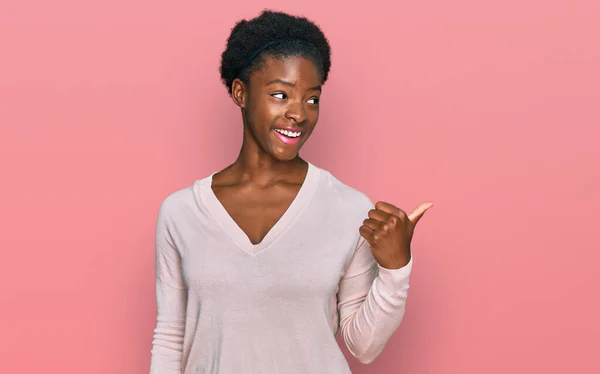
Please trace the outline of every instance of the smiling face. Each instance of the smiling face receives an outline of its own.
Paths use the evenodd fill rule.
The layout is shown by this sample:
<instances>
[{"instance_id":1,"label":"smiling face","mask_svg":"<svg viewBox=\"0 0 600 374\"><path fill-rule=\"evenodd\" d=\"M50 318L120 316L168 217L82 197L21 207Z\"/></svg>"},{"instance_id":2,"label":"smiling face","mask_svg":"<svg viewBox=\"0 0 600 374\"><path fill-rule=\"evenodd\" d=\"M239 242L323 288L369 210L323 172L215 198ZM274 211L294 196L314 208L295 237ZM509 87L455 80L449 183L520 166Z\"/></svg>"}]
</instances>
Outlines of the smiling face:
<instances>
[{"instance_id":1,"label":"smiling face","mask_svg":"<svg viewBox=\"0 0 600 374\"><path fill-rule=\"evenodd\" d=\"M303 57L292 57L281 59L266 57L262 68L250 74L248 85L244 85L240 80L234 81L232 88L232 96L235 102L242 108L244 120L244 146L257 146L261 150L278 160L285 161L290 160L296 157L300 149L312 132L318 121L322 79L318 69L314 62Z\"/></svg>"}]
</instances>

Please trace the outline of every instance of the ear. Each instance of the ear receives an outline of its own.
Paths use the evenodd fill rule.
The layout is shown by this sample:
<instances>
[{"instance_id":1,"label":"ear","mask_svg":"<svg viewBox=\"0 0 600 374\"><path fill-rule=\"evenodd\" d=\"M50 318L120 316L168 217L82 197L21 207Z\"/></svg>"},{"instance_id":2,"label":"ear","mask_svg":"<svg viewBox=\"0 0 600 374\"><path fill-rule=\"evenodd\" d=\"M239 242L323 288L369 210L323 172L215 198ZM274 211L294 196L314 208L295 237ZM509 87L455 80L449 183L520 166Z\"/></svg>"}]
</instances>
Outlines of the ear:
<instances>
[{"instance_id":1,"label":"ear","mask_svg":"<svg viewBox=\"0 0 600 374\"><path fill-rule=\"evenodd\" d=\"M247 93L247 87L239 78L235 78L232 83L232 91L231 95L233 100L240 108L245 109L246 103Z\"/></svg>"}]
</instances>

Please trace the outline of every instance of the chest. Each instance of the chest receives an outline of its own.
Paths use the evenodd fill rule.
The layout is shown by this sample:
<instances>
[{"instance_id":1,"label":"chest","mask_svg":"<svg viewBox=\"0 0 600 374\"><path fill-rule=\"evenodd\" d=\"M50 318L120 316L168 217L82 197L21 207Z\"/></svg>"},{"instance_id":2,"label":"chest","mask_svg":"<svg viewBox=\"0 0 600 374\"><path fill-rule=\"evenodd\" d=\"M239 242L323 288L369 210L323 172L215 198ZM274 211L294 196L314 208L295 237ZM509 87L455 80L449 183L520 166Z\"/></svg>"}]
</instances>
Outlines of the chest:
<instances>
[{"instance_id":1,"label":"chest","mask_svg":"<svg viewBox=\"0 0 600 374\"><path fill-rule=\"evenodd\" d=\"M346 266L354 251L357 238L354 225L348 225L341 229L339 225L343 219L333 220L332 213L318 214L319 207L309 206L305 208L306 215L301 215L266 248L257 254L251 255L240 247L239 243L229 237L214 221L196 224L197 234L181 239L184 250L183 269L185 280L190 290L197 298L216 305L226 306L233 302L232 308L245 303L254 307L256 302L280 302L295 303L310 300L325 300L335 296L341 278L344 274Z\"/></svg>"},{"instance_id":2,"label":"chest","mask_svg":"<svg viewBox=\"0 0 600 374\"><path fill-rule=\"evenodd\" d=\"M225 189L221 188L214 191L214 194L228 214L235 223L246 235L252 244L259 244L286 212L294 200L301 186L292 186L287 188L275 187L259 190L255 189L231 188Z\"/></svg>"}]
</instances>

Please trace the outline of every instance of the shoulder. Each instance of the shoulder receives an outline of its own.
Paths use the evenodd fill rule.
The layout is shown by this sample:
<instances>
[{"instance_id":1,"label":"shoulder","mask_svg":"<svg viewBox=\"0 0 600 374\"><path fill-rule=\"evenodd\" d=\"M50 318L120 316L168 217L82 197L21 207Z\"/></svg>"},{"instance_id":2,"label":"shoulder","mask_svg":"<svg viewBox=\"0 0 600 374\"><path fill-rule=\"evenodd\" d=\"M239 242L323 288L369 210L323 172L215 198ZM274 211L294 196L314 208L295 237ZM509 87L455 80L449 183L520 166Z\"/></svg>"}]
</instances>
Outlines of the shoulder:
<instances>
[{"instance_id":1,"label":"shoulder","mask_svg":"<svg viewBox=\"0 0 600 374\"><path fill-rule=\"evenodd\" d=\"M190 204L193 200L193 186L186 186L186 187L176 190L167 194L163 199L160 205L160 210L166 212L172 212L183 206Z\"/></svg>"},{"instance_id":2,"label":"shoulder","mask_svg":"<svg viewBox=\"0 0 600 374\"><path fill-rule=\"evenodd\" d=\"M163 197L159 207L159 214L161 217L170 221L175 220L179 217L184 216L190 211L194 211L198 209L198 202L201 184L206 183L207 178L203 178L195 181L191 184L170 192L165 196Z\"/></svg>"},{"instance_id":3,"label":"shoulder","mask_svg":"<svg viewBox=\"0 0 600 374\"><path fill-rule=\"evenodd\" d=\"M374 207L374 204L367 194L344 182L327 170L321 169L328 187L336 197L340 204L347 209L360 214L366 214L366 212Z\"/></svg>"}]
</instances>

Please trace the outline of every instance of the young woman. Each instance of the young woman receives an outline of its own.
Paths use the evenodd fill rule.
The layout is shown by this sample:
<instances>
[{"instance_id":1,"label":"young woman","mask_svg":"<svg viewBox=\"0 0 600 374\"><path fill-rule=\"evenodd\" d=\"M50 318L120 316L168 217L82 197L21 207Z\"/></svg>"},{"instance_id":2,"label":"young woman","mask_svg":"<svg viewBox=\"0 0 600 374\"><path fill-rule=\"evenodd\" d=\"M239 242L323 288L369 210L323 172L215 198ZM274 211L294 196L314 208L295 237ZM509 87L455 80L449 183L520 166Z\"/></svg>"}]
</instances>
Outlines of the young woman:
<instances>
[{"instance_id":1,"label":"young woman","mask_svg":"<svg viewBox=\"0 0 600 374\"><path fill-rule=\"evenodd\" d=\"M259 374L337 374L350 373L350 369L334 337L339 330L349 351L363 363L369 363L377 357L401 322L404 313L412 262L410 244L415 224L432 204L423 203L409 215L391 204L379 201L375 206L366 195L342 183L330 173L301 158L298 153L317 125L320 97L330 69L330 47L321 30L308 19L265 10L259 17L235 24L222 55L221 77L233 100L241 108L243 141L239 155L233 164L169 195L161 205L156 232L156 277L157 321L154 333L150 372L154 374L240 374L244 373Z\"/></svg>"}]
</instances>

